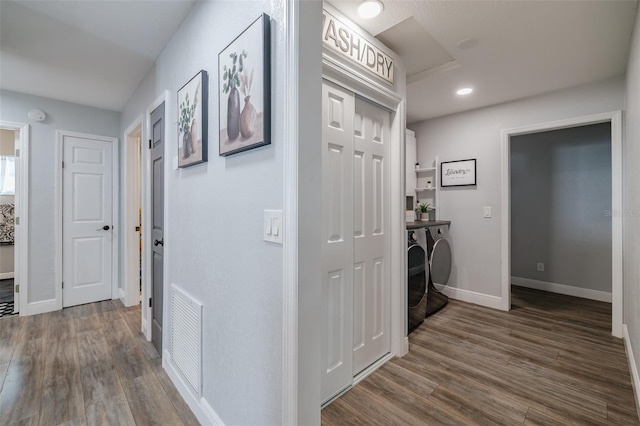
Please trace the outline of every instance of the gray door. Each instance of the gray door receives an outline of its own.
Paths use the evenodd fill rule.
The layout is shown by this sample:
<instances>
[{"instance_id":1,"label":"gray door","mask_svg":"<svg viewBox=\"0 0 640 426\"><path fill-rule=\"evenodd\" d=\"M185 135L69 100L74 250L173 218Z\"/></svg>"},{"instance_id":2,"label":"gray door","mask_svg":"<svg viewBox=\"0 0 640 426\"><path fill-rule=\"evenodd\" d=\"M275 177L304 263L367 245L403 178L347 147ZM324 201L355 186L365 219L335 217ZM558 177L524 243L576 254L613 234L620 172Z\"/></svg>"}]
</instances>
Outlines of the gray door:
<instances>
[{"instance_id":1,"label":"gray door","mask_svg":"<svg viewBox=\"0 0 640 426\"><path fill-rule=\"evenodd\" d=\"M163 224L164 216L164 115L165 107L163 103L151 113L151 121L152 127L150 144L151 154L152 186L151 190L152 202L152 222L151 237L153 258L152 263L152 341L159 354L162 355L163 294L163 262L164 240Z\"/></svg>"}]
</instances>

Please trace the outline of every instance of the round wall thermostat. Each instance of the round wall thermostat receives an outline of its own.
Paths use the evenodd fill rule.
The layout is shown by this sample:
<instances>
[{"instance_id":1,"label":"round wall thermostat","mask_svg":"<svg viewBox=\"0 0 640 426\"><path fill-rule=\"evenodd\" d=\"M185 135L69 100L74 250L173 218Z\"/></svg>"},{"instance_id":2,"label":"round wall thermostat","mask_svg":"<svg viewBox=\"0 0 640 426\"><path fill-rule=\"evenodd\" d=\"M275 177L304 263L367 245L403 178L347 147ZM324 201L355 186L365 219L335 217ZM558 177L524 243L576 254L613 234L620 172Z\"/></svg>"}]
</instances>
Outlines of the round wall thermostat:
<instances>
[{"instance_id":1,"label":"round wall thermostat","mask_svg":"<svg viewBox=\"0 0 640 426\"><path fill-rule=\"evenodd\" d=\"M46 119L46 115L43 111L36 109L35 109L28 112L28 117L32 120L40 122L45 120Z\"/></svg>"}]
</instances>

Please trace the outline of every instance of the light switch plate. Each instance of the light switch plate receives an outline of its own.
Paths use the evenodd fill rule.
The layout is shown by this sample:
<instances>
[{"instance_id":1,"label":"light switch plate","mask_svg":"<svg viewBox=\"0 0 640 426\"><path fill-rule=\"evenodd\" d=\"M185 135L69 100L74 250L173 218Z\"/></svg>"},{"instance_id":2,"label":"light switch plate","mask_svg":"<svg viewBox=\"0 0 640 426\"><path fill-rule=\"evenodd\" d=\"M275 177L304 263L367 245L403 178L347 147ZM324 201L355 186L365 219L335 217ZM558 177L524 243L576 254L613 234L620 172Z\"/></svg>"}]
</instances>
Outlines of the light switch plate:
<instances>
[{"instance_id":1,"label":"light switch plate","mask_svg":"<svg viewBox=\"0 0 640 426\"><path fill-rule=\"evenodd\" d=\"M486 218L491 218L492 216L492 208L490 207L484 207L484 213L483 217Z\"/></svg>"},{"instance_id":2,"label":"light switch plate","mask_svg":"<svg viewBox=\"0 0 640 426\"><path fill-rule=\"evenodd\" d=\"M283 212L280 210L264 210L264 220L263 237L265 241L281 244L283 243Z\"/></svg>"}]
</instances>

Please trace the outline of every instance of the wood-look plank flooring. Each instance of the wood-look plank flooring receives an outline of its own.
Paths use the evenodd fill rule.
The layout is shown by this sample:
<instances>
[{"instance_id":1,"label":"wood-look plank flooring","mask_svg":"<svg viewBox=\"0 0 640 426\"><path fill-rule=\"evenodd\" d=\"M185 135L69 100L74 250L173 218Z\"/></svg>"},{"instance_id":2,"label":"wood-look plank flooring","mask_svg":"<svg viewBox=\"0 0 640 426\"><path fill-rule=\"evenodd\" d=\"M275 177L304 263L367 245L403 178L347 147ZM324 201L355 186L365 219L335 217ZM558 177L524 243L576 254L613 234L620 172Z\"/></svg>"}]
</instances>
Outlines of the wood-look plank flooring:
<instances>
[{"instance_id":1,"label":"wood-look plank flooring","mask_svg":"<svg viewBox=\"0 0 640 426\"><path fill-rule=\"evenodd\" d=\"M623 341L611 336L611 308L609 304L513 286L512 291L512 311L504 312L452 300L444 309L429 318L409 337L410 351L405 357L392 360L322 410L322 424L327 425L627 425L640 425Z\"/></svg>"},{"instance_id":2,"label":"wood-look plank flooring","mask_svg":"<svg viewBox=\"0 0 640 426\"><path fill-rule=\"evenodd\" d=\"M152 344L146 341L140 332L140 307L125 308L119 301L106 301L69 308L56 312L33 316L0 318L0 425L199 425L196 419L161 366L161 359Z\"/></svg>"}]
</instances>

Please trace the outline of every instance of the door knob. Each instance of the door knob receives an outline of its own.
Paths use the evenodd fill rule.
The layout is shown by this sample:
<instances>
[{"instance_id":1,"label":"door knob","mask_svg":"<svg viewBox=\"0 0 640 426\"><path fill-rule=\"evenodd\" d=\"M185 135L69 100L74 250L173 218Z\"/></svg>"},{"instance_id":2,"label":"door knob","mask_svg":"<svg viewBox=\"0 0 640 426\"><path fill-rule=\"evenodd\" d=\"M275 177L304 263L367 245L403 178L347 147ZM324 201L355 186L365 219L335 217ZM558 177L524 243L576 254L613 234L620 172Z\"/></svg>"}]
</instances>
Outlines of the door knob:
<instances>
[{"instance_id":1,"label":"door knob","mask_svg":"<svg viewBox=\"0 0 640 426\"><path fill-rule=\"evenodd\" d=\"M159 245L164 246L164 242L163 238L162 240L155 239L154 242L154 246L158 246Z\"/></svg>"},{"instance_id":2,"label":"door knob","mask_svg":"<svg viewBox=\"0 0 640 426\"><path fill-rule=\"evenodd\" d=\"M109 225L106 225L101 228L97 229L97 231L101 231L102 230L107 231L111 228L110 227Z\"/></svg>"}]
</instances>

